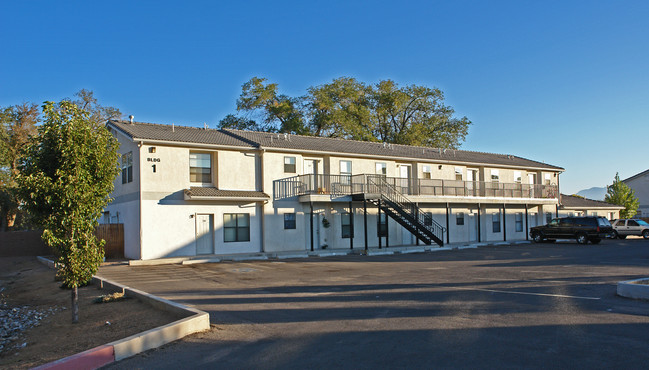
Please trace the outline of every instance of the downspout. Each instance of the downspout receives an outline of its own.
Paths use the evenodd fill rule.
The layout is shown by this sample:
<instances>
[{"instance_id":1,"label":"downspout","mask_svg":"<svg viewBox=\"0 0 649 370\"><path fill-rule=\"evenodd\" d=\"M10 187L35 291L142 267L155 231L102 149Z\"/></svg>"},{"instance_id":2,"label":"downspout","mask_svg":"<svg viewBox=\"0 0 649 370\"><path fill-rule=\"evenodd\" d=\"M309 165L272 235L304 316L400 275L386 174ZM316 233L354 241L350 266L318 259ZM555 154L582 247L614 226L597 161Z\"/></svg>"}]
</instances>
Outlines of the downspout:
<instances>
[{"instance_id":1,"label":"downspout","mask_svg":"<svg viewBox=\"0 0 649 370\"><path fill-rule=\"evenodd\" d=\"M141 141L137 144L138 146L138 199L139 199L138 203L139 211L138 209L139 216L138 214L139 220L139 238L140 260L144 259L143 258L143 229L142 225L143 221L142 212L142 179L141 175L142 171L141 169L142 165L141 160L142 162L141 149L144 143Z\"/></svg>"},{"instance_id":2,"label":"downspout","mask_svg":"<svg viewBox=\"0 0 649 370\"><path fill-rule=\"evenodd\" d=\"M265 206L267 202L262 202L260 208L260 219L261 227L260 231L261 245L261 252L264 254L266 250L265 245L266 245L265 240ZM260 166L259 164L260 172L259 176L260 178L260 191L264 194L264 184L265 186L264 177L264 164L263 155L266 150L260 147L259 152L259 158Z\"/></svg>"}]
</instances>

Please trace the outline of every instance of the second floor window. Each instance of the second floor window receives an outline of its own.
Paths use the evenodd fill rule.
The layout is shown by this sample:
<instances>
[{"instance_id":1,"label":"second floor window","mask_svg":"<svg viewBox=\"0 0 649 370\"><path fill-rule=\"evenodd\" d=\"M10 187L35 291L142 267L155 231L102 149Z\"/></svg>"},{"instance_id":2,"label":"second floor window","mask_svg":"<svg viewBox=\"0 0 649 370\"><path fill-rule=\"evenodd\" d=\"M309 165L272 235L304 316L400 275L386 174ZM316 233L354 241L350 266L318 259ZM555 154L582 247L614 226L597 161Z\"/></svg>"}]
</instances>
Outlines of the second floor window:
<instances>
[{"instance_id":1,"label":"second floor window","mask_svg":"<svg viewBox=\"0 0 649 370\"><path fill-rule=\"evenodd\" d=\"M190 153L190 182L195 183L199 183L208 184L212 182L212 173L211 158L211 154L207 153Z\"/></svg>"},{"instance_id":2,"label":"second floor window","mask_svg":"<svg viewBox=\"0 0 649 370\"><path fill-rule=\"evenodd\" d=\"M431 166L429 165L424 165L422 168L423 174L423 178L426 179L431 179L432 177L431 170Z\"/></svg>"},{"instance_id":3,"label":"second floor window","mask_svg":"<svg viewBox=\"0 0 649 370\"><path fill-rule=\"evenodd\" d=\"M463 168L461 167L455 167L455 180L459 180L459 181L463 180Z\"/></svg>"},{"instance_id":4,"label":"second floor window","mask_svg":"<svg viewBox=\"0 0 649 370\"><path fill-rule=\"evenodd\" d=\"M387 173L387 168L386 163L382 162L376 162L375 167L375 174L380 175L384 175L384 177Z\"/></svg>"},{"instance_id":5,"label":"second floor window","mask_svg":"<svg viewBox=\"0 0 649 370\"><path fill-rule=\"evenodd\" d=\"M522 176L521 171L514 171L514 182L518 184L521 184L522 182Z\"/></svg>"},{"instance_id":6,"label":"second floor window","mask_svg":"<svg viewBox=\"0 0 649 370\"><path fill-rule=\"evenodd\" d=\"M122 171L121 175L122 179L122 184L129 183L133 181L133 156L131 151L122 155Z\"/></svg>"},{"instance_id":7,"label":"second floor window","mask_svg":"<svg viewBox=\"0 0 649 370\"><path fill-rule=\"evenodd\" d=\"M341 178L340 183L349 185L350 183L351 185L352 166L352 162L350 161L341 160L340 163L340 172Z\"/></svg>"},{"instance_id":8,"label":"second floor window","mask_svg":"<svg viewBox=\"0 0 649 370\"><path fill-rule=\"evenodd\" d=\"M492 169L491 172L491 181L495 183L498 183L499 181L499 170L495 169Z\"/></svg>"},{"instance_id":9,"label":"second floor window","mask_svg":"<svg viewBox=\"0 0 649 370\"><path fill-rule=\"evenodd\" d=\"M288 156L284 157L284 172L287 173L296 173L296 157L295 157Z\"/></svg>"}]
</instances>

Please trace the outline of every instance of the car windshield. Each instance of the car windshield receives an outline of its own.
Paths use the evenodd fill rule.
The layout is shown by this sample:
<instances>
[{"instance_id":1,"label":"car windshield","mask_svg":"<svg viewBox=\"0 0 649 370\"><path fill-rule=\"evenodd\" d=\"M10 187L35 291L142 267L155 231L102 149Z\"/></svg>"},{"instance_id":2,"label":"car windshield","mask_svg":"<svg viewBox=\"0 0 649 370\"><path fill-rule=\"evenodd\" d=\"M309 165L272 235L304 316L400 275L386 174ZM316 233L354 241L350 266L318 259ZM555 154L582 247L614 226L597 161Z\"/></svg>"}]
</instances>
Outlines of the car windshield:
<instances>
[{"instance_id":1,"label":"car windshield","mask_svg":"<svg viewBox=\"0 0 649 370\"><path fill-rule=\"evenodd\" d=\"M639 225L645 226L649 226L649 223L648 223L643 220L636 220Z\"/></svg>"},{"instance_id":2,"label":"car windshield","mask_svg":"<svg viewBox=\"0 0 649 370\"><path fill-rule=\"evenodd\" d=\"M611 225L607 219L603 218L598 218L598 222L599 226L611 226Z\"/></svg>"}]
</instances>

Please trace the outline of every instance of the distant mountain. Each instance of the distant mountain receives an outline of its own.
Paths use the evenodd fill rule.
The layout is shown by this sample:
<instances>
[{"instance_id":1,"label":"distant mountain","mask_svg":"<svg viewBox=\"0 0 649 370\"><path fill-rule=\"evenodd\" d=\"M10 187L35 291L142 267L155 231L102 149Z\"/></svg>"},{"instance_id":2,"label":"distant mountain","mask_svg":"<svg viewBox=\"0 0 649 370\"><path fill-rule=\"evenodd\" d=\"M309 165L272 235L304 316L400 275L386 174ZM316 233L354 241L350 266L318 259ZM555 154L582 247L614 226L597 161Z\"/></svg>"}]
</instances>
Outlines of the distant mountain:
<instances>
[{"instance_id":1,"label":"distant mountain","mask_svg":"<svg viewBox=\"0 0 649 370\"><path fill-rule=\"evenodd\" d=\"M605 197L607 191L606 187L592 187L592 188L579 191L576 194L592 200L599 200L603 201Z\"/></svg>"}]
</instances>

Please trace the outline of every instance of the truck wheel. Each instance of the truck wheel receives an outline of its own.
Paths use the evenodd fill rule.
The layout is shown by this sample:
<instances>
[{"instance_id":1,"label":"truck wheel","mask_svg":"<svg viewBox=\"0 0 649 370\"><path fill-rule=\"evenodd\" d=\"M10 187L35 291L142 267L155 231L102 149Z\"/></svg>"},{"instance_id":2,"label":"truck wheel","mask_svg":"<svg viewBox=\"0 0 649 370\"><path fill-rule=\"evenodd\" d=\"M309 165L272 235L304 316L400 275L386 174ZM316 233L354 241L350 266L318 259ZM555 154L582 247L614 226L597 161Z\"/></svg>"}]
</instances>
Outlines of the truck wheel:
<instances>
[{"instance_id":1,"label":"truck wheel","mask_svg":"<svg viewBox=\"0 0 649 370\"><path fill-rule=\"evenodd\" d=\"M618 231L613 231L612 234L613 236L612 237L613 239L617 239L621 237L620 236L617 232Z\"/></svg>"},{"instance_id":2,"label":"truck wheel","mask_svg":"<svg viewBox=\"0 0 649 370\"><path fill-rule=\"evenodd\" d=\"M534 233L532 236L533 241L536 243L541 243L543 241L543 237L541 233Z\"/></svg>"},{"instance_id":3,"label":"truck wheel","mask_svg":"<svg viewBox=\"0 0 649 370\"><path fill-rule=\"evenodd\" d=\"M649 230L644 230L642 234L643 238L645 239L649 239Z\"/></svg>"},{"instance_id":4,"label":"truck wheel","mask_svg":"<svg viewBox=\"0 0 649 370\"><path fill-rule=\"evenodd\" d=\"M578 234L577 233L576 239L577 243L582 244L587 244L588 242L588 238L586 234L582 233Z\"/></svg>"}]
</instances>

